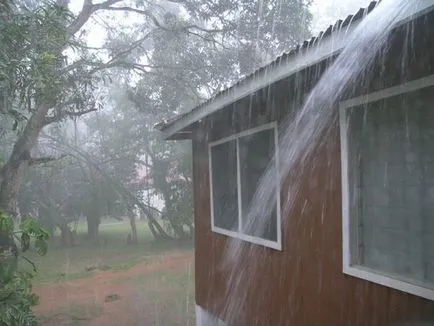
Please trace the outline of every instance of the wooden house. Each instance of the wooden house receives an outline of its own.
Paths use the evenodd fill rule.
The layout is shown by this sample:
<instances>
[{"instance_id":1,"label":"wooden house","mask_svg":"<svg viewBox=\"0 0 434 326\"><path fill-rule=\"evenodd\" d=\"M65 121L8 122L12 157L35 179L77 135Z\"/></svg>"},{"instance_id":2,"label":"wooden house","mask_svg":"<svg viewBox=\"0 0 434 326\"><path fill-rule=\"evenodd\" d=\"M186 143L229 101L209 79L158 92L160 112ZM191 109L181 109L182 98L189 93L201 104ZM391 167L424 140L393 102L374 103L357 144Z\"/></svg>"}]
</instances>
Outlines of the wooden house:
<instances>
[{"instance_id":1,"label":"wooden house","mask_svg":"<svg viewBox=\"0 0 434 326\"><path fill-rule=\"evenodd\" d=\"M282 209L292 180L275 178L279 193L265 231L259 235L246 234L242 228L244 214L256 184L271 158L276 157L281 128L285 121L292 118L326 70L337 60L351 33L377 6L376 2L332 26L328 30L247 77L187 113L157 125L166 140L192 140L195 223L195 261L197 325L259 326L317 326L434 325L434 1L415 1L414 10L405 14L392 31L386 47L362 77L357 79L330 108L336 115L322 143L310 157L312 164L299 166L293 173L300 181L290 211ZM230 270L223 266L229 242L241 244L240 262ZM235 283L229 278L241 274ZM234 292L241 296L233 300Z\"/></svg>"}]
</instances>

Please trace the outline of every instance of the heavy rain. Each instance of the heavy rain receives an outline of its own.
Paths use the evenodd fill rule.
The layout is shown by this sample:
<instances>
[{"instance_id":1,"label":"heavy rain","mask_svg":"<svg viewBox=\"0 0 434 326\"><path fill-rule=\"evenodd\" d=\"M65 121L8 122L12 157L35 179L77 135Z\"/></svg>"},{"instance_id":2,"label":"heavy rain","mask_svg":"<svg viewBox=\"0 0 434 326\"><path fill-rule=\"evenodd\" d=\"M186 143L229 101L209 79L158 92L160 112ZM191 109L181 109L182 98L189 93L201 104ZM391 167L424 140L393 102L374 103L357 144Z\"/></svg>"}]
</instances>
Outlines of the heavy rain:
<instances>
[{"instance_id":1,"label":"heavy rain","mask_svg":"<svg viewBox=\"0 0 434 326\"><path fill-rule=\"evenodd\" d=\"M107 326L124 325L195 326L375 326L434 325L434 41L434 0L0 0L0 326L56 325Z\"/></svg>"}]
</instances>

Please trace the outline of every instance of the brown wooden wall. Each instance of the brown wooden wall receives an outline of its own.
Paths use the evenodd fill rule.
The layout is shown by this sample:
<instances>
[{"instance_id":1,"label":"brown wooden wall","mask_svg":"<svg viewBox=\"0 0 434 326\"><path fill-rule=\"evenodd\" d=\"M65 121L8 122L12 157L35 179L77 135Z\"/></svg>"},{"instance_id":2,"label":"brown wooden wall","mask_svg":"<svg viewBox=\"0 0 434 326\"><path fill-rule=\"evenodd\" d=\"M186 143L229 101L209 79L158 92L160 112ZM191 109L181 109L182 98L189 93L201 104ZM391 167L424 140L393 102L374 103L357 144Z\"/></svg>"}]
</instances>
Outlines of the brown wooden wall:
<instances>
[{"instance_id":1,"label":"brown wooden wall","mask_svg":"<svg viewBox=\"0 0 434 326\"><path fill-rule=\"evenodd\" d=\"M236 274L243 276L235 286L230 281L229 276L222 267L229 238L211 231L208 155L208 142L268 121L281 121L290 115L324 69L327 63L307 70L295 77L278 83L221 111L198 125L193 143L193 157L196 240L196 303L225 320L230 316L229 326L257 325L284 326L330 325L335 326L415 325L416 322L429 320L434 325L434 302L342 274L341 164L340 159L339 126L335 123L325 145L317 150L309 166L303 166L296 172L303 180L296 198L296 205L287 217L283 215L282 252L255 245L243 243L243 262L237 265ZM406 79L414 79L434 73L434 28L425 28L427 19L432 22L432 17L425 17L413 25L417 40L406 63L406 72L402 73L402 31L397 32L386 58L369 72L369 82L360 82L351 91L351 96L400 83ZM287 195L288 179L281 192L283 203ZM228 291L239 296L237 302L228 300ZM233 305L232 310L226 306L228 302Z\"/></svg>"}]
</instances>

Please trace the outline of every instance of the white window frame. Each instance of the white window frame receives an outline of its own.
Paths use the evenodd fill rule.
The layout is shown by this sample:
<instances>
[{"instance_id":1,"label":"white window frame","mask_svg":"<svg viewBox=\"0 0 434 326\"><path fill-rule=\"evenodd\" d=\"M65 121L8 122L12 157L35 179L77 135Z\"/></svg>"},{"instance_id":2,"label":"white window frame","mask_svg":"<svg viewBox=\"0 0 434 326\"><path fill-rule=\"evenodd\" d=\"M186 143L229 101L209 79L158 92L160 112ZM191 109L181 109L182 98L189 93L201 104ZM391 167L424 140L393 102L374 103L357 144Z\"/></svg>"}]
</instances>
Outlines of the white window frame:
<instances>
[{"instance_id":1,"label":"white window frame","mask_svg":"<svg viewBox=\"0 0 434 326\"><path fill-rule=\"evenodd\" d=\"M281 227L281 206L280 191L279 160L278 137L278 127L276 122L271 122L230 136L210 143L208 145L209 177L210 185L210 197L211 219L211 230L214 232L255 244L260 245L277 250L282 250ZM277 206L276 210L277 214L277 241L273 241L254 236L249 235L242 233L242 208L241 185L241 179L239 153L239 139L246 136L270 129L274 131L275 152L276 182ZM213 191L212 168L212 158L211 151L212 147L228 142L236 140L237 165L238 211L238 231L231 231L215 226L214 221L214 204Z\"/></svg>"},{"instance_id":2,"label":"white window frame","mask_svg":"<svg viewBox=\"0 0 434 326\"><path fill-rule=\"evenodd\" d=\"M352 250L357 239L351 239L351 234L356 234L357 221L352 221L350 214L350 193L348 159L348 142L347 135L348 127L347 110L353 109L358 106L407 93L431 86L434 86L434 74L426 77L393 87L341 102L339 106L340 124L341 156L342 186L342 229L343 251L343 272L348 275L363 279L378 284L408 293L425 298L430 300L434 300L434 288L432 284L417 281L379 271L363 266L354 263L356 258L352 257Z\"/></svg>"}]
</instances>

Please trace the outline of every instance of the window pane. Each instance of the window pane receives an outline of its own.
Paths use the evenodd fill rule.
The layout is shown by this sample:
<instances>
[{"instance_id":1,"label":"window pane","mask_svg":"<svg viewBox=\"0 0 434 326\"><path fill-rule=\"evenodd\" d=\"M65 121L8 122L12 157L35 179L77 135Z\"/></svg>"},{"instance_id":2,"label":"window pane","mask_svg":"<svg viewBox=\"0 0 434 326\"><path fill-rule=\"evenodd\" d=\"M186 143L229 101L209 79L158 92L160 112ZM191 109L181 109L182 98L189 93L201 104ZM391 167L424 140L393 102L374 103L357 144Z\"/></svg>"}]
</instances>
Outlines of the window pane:
<instances>
[{"instance_id":1,"label":"window pane","mask_svg":"<svg viewBox=\"0 0 434 326\"><path fill-rule=\"evenodd\" d=\"M265 219L265 229L260 225L264 218L259 216L254 217L252 221L247 220L248 210L260 179L273 156L275 148L274 129L267 129L239 139L239 150L241 181L242 213L242 224L247 234L260 237L268 240L277 241L277 202L271 216ZM249 227L249 221L251 226Z\"/></svg>"},{"instance_id":2,"label":"window pane","mask_svg":"<svg viewBox=\"0 0 434 326\"><path fill-rule=\"evenodd\" d=\"M350 124L349 157L352 218L357 221L355 236L357 240L354 249L359 257L356 263L388 273L423 282L434 282L434 99L432 95L434 88L423 90L373 103L366 106L352 109Z\"/></svg>"},{"instance_id":3,"label":"window pane","mask_svg":"<svg viewBox=\"0 0 434 326\"><path fill-rule=\"evenodd\" d=\"M238 198L237 175L236 140L234 140L215 146L211 147L212 173L213 204L214 216L214 226L228 230L238 231Z\"/></svg>"}]
</instances>

